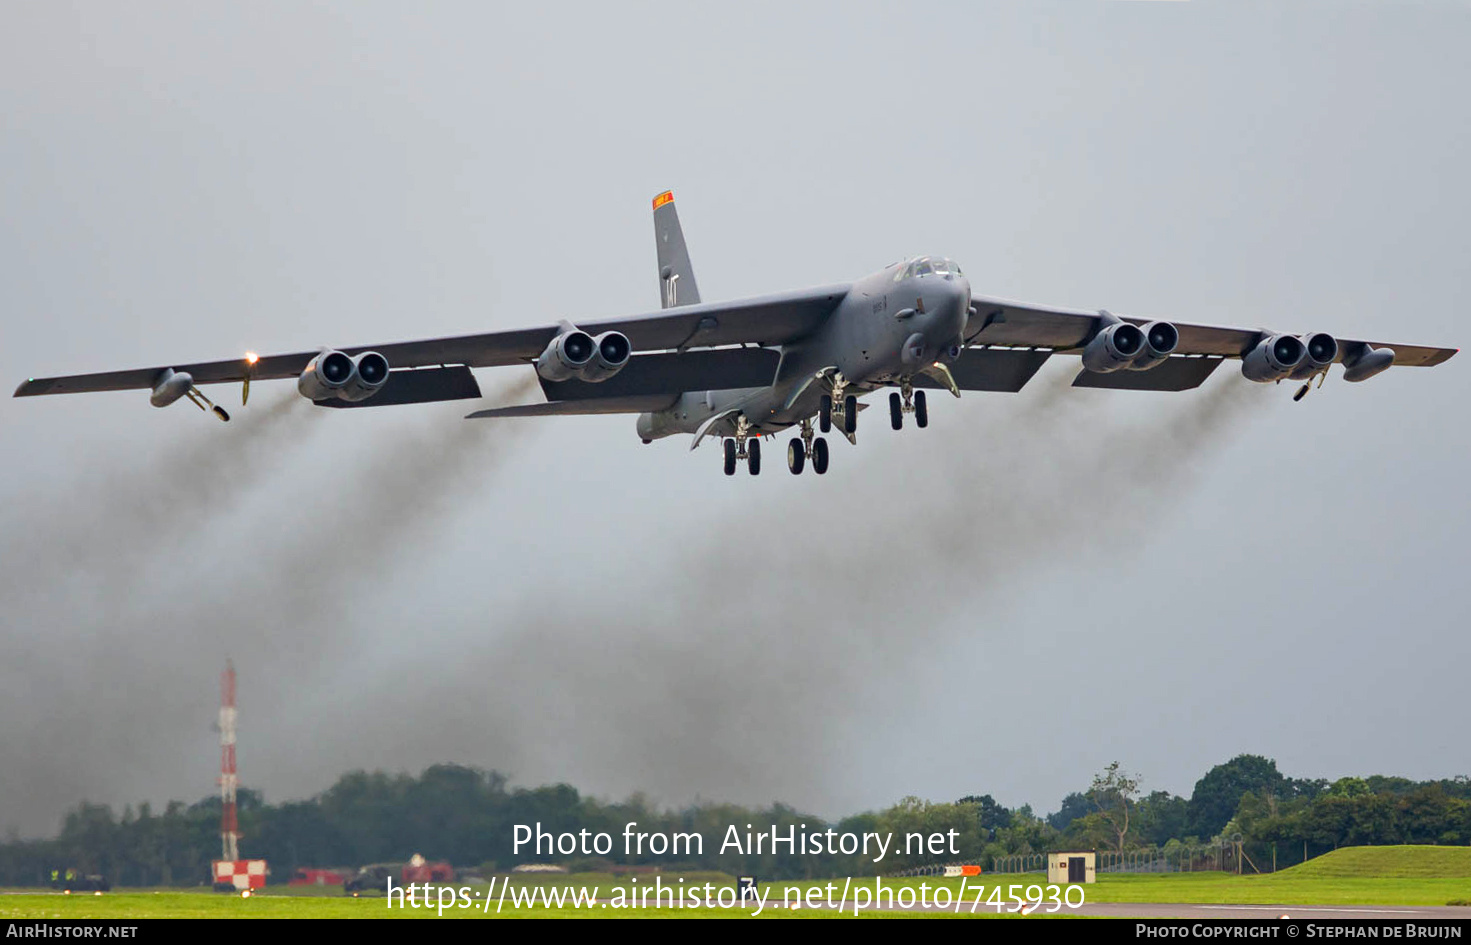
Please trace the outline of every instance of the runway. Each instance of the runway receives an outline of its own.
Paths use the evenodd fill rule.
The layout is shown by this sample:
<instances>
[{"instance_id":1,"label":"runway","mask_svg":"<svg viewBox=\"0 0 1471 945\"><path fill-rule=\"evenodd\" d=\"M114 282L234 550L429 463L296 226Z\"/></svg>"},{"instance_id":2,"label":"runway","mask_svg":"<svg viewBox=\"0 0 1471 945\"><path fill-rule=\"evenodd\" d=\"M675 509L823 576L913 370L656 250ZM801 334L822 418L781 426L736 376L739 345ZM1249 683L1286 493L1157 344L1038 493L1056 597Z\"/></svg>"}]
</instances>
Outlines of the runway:
<instances>
[{"instance_id":1,"label":"runway","mask_svg":"<svg viewBox=\"0 0 1471 945\"><path fill-rule=\"evenodd\" d=\"M1471 920L1471 907L1315 905L1268 904L1263 905L1152 903L1087 903L1077 909L1065 909L1058 913L1085 916L1127 918L1169 918L1225 921L1240 919L1278 919L1285 915L1293 919L1310 920L1375 920L1393 922L1424 920Z\"/></svg>"},{"instance_id":2,"label":"runway","mask_svg":"<svg viewBox=\"0 0 1471 945\"><path fill-rule=\"evenodd\" d=\"M1064 907L1055 912L1046 912L1044 907L1029 913L1028 919L1065 916L1130 919L1189 919L1202 921L1275 920L1284 917L1305 921L1317 920L1328 921L1357 920L1396 923L1420 921L1471 921L1471 907L1366 905L1127 903L1093 902L1074 908ZM841 906L850 915L859 904L859 914L873 912L922 912L967 915L996 915L995 906L974 908L968 903L957 909L953 904L947 907L933 905L876 909L866 904L847 902ZM816 908L838 909L838 904L816 906ZM767 907L782 910L778 902ZM1009 910L1002 908L1002 915L1009 914Z\"/></svg>"}]
</instances>

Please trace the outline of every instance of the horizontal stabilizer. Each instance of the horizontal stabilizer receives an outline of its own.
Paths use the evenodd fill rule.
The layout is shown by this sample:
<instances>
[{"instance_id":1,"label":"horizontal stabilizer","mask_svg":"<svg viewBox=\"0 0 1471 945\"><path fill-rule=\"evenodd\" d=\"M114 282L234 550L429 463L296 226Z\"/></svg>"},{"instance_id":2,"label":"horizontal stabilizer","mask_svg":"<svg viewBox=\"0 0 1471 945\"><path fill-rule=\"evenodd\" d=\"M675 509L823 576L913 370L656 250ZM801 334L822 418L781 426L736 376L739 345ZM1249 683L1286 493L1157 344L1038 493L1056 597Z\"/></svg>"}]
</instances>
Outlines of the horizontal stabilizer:
<instances>
[{"instance_id":1,"label":"horizontal stabilizer","mask_svg":"<svg viewBox=\"0 0 1471 945\"><path fill-rule=\"evenodd\" d=\"M1124 390L1182 391L1197 388L1223 362L1221 358L1205 357L1170 357L1152 369L1140 371L1122 370L1106 373L1099 373L1083 370L1073 382L1073 387L1085 387Z\"/></svg>"},{"instance_id":2,"label":"horizontal stabilizer","mask_svg":"<svg viewBox=\"0 0 1471 945\"><path fill-rule=\"evenodd\" d=\"M411 369L390 371L388 380L378 392L365 400L349 401L333 398L314 402L319 406L335 408L373 407L470 399L479 399L482 394L472 371L465 365L437 368Z\"/></svg>"},{"instance_id":3,"label":"horizontal stabilizer","mask_svg":"<svg viewBox=\"0 0 1471 945\"><path fill-rule=\"evenodd\" d=\"M673 405L678 396L639 396L633 397L565 401L494 408L477 411L467 415L467 419L539 417L552 416L619 414L633 414L663 410Z\"/></svg>"},{"instance_id":4,"label":"horizontal stabilizer","mask_svg":"<svg viewBox=\"0 0 1471 945\"><path fill-rule=\"evenodd\" d=\"M633 355L626 366L610 379L594 383L576 380L554 382L542 379L541 385L549 401L619 398L635 396L662 395L672 396L689 391L737 389L769 386L773 382L780 359L778 351L757 347L745 347Z\"/></svg>"},{"instance_id":5,"label":"horizontal stabilizer","mask_svg":"<svg viewBox=\"0 0 1471 945\"><path fill-rule=\"evenodd\" d=\"M1018 392L1028 383L1052 354L1050 350L1025 350L982 348L967 348L949 368L960 389L973 391ZM915 387L945 389L943 382L925 375L914 375L913 382Z\"/></svg>"}]
</instances>

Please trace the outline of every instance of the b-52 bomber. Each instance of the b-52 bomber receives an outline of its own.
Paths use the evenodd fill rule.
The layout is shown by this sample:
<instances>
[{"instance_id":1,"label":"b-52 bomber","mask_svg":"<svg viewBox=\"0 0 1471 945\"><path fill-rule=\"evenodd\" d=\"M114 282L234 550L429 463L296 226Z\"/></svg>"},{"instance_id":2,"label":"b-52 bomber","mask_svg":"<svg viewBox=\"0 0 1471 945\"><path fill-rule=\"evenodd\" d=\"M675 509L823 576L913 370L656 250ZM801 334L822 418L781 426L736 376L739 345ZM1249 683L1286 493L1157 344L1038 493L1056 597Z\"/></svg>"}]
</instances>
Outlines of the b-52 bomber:
<instances>
[{"instance_id":1,"label":"b-52 bomber","mask_svg":"<svg viewBox=\"0 0 1471 945\"><path fill-rule=\"evenodd\" d=\"M830 461L826 435L835 428L855 445L862 396L889 387L890 426L900 430L908 416L918 428L928 426L927 390L1018 392L1055 353L1081 357L1074 387L1180 392L1198 387L1225 359L1237 359L1245 379L1260 383L1295 381L1299 400L1339 362L1345 381L1361 382L1394 366L1435 366L1451 358L1458 350L1339 338L1320 330L1301 333L1202 325L1032 304L975 295L963 270L952 259L925 255L897 262L856 281L721 303L702 302L671 192L653 198L661 312L605 321L559 324L465 336L305 352L27 380L15 396L146 388L159 408L186 398L225 421L229 414L200 391L200 385L239 382L244 403L252 381L295 378L299 393L319 406L344 408L481 398L473 368L528 366L535 370L547 402L476 410L469 418L637 413L636 430L644 443L679 433L693 436L691 450L709 436L722 439L724 474L733 475L742 461L752 476L761 470L761 439L795 427L786 455L789 471L826 473Z\"/></svg>"}]
</instances>

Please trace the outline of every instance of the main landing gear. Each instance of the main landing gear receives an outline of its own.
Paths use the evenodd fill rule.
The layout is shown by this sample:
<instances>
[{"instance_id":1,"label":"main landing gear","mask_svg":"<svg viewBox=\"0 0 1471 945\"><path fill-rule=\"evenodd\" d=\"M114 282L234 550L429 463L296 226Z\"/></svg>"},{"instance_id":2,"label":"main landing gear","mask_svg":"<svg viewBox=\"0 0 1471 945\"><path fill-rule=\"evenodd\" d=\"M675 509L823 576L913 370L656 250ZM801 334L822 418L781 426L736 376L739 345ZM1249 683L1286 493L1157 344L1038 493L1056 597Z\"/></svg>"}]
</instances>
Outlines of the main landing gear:
<instances>
[{"instance_id":1,"label":"main landing gear","mask_svg":"<svg viewBox=\"0 0 1471 945\"><path fill-rule=\"evenodd\" d=\"M800 437L792 439L789 443L787 456L789 469L796 476L803 471L807 458L811 457L811 464L814 472L821 475L827 471L829 459L828 443L824 438L814 436L811 418L802 421Z\"/></svg>"},{"instance_id":2,"label":"main landing gear","mask_svg":"<svg viewBox=\"0 0 1471 945\"><path fill-rule=\"evenodd\" d=\"M904 414L913 413L917 427L923 428L927 426L928 420L926 395L924 390L915 390L910 379L906 378L900 381L900 391L891 393L889 398L891 419L891 425L894 430L902 430Z\"/></svg>"},{"instance_id":3,"label":"main landing gear","mask_svg":"<svg viewBox=\"0 0 1471 945\"><path fill-rule=\"evenodd\" d=\"M734 476L738 461L745 461L749 473L754 476L759 474L761 466L761 444L760 437L751 433L749 421L742 415L737 421L736 435L732 438L725 438L723 442L724 473L728 476Z\"/></svg>"},{"instance_id":4,"label":"main landing gear","mask_svg":"<svg viewBox=\"0 0 1471 945\"><path fill-rule=\"evenodd\" d=\"M842 433L852 442L857 443L855 438L858 409L856 396L845 393L848 383L839 372L833 376L831 393L822 395L820 402L819 423L822 433L830 432L834 424L838 425Z\"/></svg>"}]
</instances>

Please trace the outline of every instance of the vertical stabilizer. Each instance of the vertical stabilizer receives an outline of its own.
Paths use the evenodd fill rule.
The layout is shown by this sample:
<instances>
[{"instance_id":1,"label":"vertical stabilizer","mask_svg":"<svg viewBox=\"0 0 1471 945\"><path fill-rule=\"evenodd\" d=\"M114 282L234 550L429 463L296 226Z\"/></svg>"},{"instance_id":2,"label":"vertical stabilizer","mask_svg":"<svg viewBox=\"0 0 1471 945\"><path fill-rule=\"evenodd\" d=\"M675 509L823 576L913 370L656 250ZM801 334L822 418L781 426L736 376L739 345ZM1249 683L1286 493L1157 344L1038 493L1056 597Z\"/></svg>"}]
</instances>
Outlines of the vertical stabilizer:
<instances>
[{"instance_id":1,"label":"vertical stabilizer","mask_svg":"<svg viewBox=\"0 0 1471 945\"><path fill-rule=\"evenodd\" d=\"M671 191L665 191L654 198L653 207L662 308L700 303L700 298Z\"/></svg>"}]
</instances>

